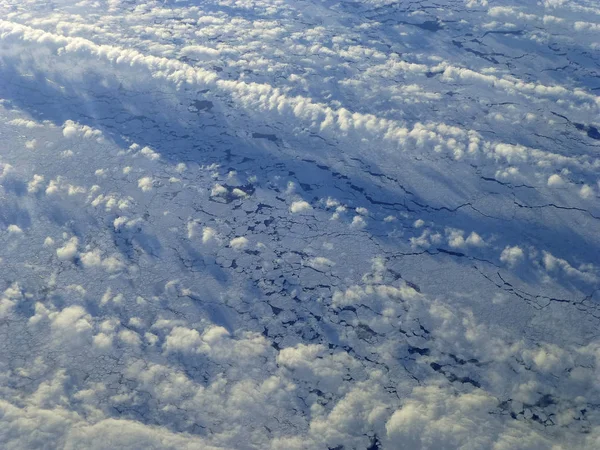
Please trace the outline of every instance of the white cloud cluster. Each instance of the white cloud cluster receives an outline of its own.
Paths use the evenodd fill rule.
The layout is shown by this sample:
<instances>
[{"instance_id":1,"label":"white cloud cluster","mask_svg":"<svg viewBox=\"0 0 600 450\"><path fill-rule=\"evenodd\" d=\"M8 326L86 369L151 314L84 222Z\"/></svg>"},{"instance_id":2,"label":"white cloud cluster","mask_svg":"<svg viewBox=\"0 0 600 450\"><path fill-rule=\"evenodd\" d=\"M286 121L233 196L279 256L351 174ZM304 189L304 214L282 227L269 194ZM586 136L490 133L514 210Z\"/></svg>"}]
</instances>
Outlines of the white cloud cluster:
<instances>
[{"instance_id":1,"label":"white cloud cluster","mask_svg":"<svg viewBox=\"0 0 600 450\"><path fill-rule=\"evenodd\" d=\"M49 181L47 186L45 190L46 195L53 196L61 196L65 194L69 196L84 194L86 193L86 188L82 186L75 185L67 182L66 178L60 175L55 178ZM43 180L39 180L40 183ZM34 186L35 189L38 186Z\"/></svg>"},{"instance_id":2,"label":"white cloud cluster","mask_svg":"<svg viewBox=\"0 0 600 450\"><path fill-rule=\"evenodd\" d=\"M483 238L477 233L473 231L468 235L466 240L464 236L465 232L463 230L451 228L448 228L445 230L449 246L455 248L463 248L467 246L480 247L485 245Z\"/></svg>"},{"instance_id":3,"label":"white cloud cluster","mask_svg":"<svg viewBox=\"0 0 600 450\"><path fill-rule=\"evenodd\" d=\"M426 249L433 245L439 244L442 240L442 235L429 229L425 229L418 237L411 237L409 240L411 247L416 248L424 248Z\"/></svg>"},{"instance_id":4,"label":"white cloud cluster","mask_svg":"<svg viewBox=\"0 0 600 450\"><path fill-rule=\"evenodd\" d=\"M501 448L510 448L516 446L524 448L541 448L552 445L550 440L545 439L521 426L516 426L505 431L498 430L486 417L497 404L497 399L481 390L470 393L454 394L439 386L416 387L403 407L395 412L386 424L386 431L394 442L402 442L411 448L461 448L471 446L482 448L490 447Z\"/></svg>"},{"instance_id":5,"label":"white cloud cluster","mask_svg":"<svg viewBox=\"0 0 600 450\"><path fill-rule=\"evenodd\" d=\"M100 267L104 269L109 273L119 272L125 268L125 264L118 255L112 255L103 258L102 252L98 249L96 249L80 254L80 259L85 268L91 268Z\"/></svg>"},{"instance_id":6,"label":"white cloud cluster","mask_svg":"<svg viewBox=\"0 0 600 450\"><path fill-rule=\"evenodd\" d=\"M94 129L86 125L82 125L71 120L67 120L63 125L63 134L65 138L69 138L78 137L88 139L94 139L98 141L98 142L102 142L103 138L103 134L100 130Z\"/></svg>"},{"instance_id":7,"label":"white cloud cluster","mask_svg":"<svg viewBox=\"0 0 600 450\"><path fill-rule=\"evenodd\" d=\"M583 264L578 268L573 267L564 259L558 258L546 251L541 252L543 256L542 260L545 268L548 272L562 270L566 275L582 279L591 283L598 281L598 276L594 273L599 270L594 265L588 264Z\"/></svg>"},{"instance_id":8,"label":"white cloud cluster","mask_svg":"<svg viewBox=\"0 0 600 450\"><path fill-rule=\"evenodd\" d=\"M145 176L147 177L143 177L138 180L138 186L143 192L147 192L151 191L154 187L155 180L151 177L149 176Z\"/></svg>"}]
</instances>

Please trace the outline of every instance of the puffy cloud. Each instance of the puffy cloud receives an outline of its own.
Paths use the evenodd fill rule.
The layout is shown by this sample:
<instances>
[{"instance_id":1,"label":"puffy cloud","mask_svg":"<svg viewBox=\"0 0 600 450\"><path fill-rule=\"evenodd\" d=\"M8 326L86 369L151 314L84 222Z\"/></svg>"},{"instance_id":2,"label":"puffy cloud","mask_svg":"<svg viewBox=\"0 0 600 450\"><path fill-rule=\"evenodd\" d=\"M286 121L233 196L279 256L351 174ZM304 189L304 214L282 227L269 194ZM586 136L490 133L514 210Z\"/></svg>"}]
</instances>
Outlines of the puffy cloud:
<instances>
[{"instance_id":1,"label":"puffy cloud","mask_svg":"<svg viewBox=\"0 0 600 450\"><path fill-rule=\"evenodd\" d=\"M25 296L21 287L18 283L12 283L4 292L0 298L0 318L7 318L12 312L15 307L20 301L25 300Z\"/></svg>"},{"instance_id":2,"label":"puffy cloud","mask_svg":"<svg viewBox=\"0 0 600 450\"><path fill-rule=\"evenodd\" d=\"M248 239L242 236L231 239L229 244L233 249L237 250L241 250L247 247L248 243L249 243Z\"/></svg>"},{"instance_id":3,"label":"puffy cloud","mask_svg":"<svg viewBox=\"0 0 600 450\"><path fill-rule=\"evenodd\" d=\"M479 234L473 231L468 235L466 239L464 237L465 232L463 230L452 228L448 228L445 230L449 246L455 248L463 248L467 246L481 247L485 245L484 241Z\"/></svg>"},{"instance_id":4,"label":"puffy cloud","mask_svg":"<svg viewBox=\"0 0 600 450\"><path fill-rule=\"evenodd\" d=\"M228 192L227 188L217 183L216 183L211 190L211 196L217 197L221 196L225 196Z\"/></svg>"},{"instance_id":5,"label":"puffy cloud","mask_svg":"<svg viewBox=\"0 0 600 450\"><path fill-rule=\"evenodd\" d=\"M149 159L154 161L160 158L160 155L148 146L146 146L141 149L139 153Z\"/></svg>"},{"instance_id":6,"label":"puffy cloud","mask_svg":"<svg viewBox=\"0 0 600 450\"><path fill-rule=\"evenodd\" d=\"M232 191L232 195L233 195L238 198L247 198L248 196L248 194L244 191L238 188L234 188Z\"/></svg>"},{"instance_id":7,"label":"puffy cloud","mask_svg":"<svg viewBox=\"0 0 600 450\"><path fill-rule=\"evenodd\" d=\"M364 218L360 216L354 216L350 226L353 228L360 229L364 228L367 224Z\"/></svg>"},{"instance_id":8,"label":"puffy cloud","mask_svg":"<svg viewBox=\"0 0 600 450\"><path fill-rule=\"evenodd\" d=\"M91 316L83 307L78 305L68 306L60 310L50 310L40 303L37 303L35 308L36 313L30 320L30 324L35 325L44 321L49 323L52 333L52 337L56 340L55 345L67 345L73 347L84 346L92 340L93 325Z\"/></svg>"},{"instance_id":9,"label":"puffy cloud","mask_svg":"<svg viewBox=\"0 0 600 450\"><path fill-rule=\"evenodd\" d=\"M44 176L36 174L34 174L33 179L28 183L27 188L28 192L34 194L40 191L42 188L44 181Z\"/></svg>"},{"instance_id":10,"label":"puffy cloud","mask_svg":"<svg viewBox=\"0 0 600 450\"><path fill-rule=\"evenodd\" d=\"M90 203L92 206L97 207L101 205L104 205L106 211L116 210L114 209L122 210L126 210L131 207L132 197L120 198L119 194L111 193L109 194L101 194L94 198ZM127 228L134 228L139 225L140 220L138 219L127 220L126 218L122 217L123 218L118 218L113 222L115 229L123 227ZM94 190L88 198L88 200L92 198L95 192ZM140 187L144 190L145 184L145 180Z\"/></svg>"},{"instance_id":11,"label":"puffy cloud","mask_svg":"<svg viewBox=\"0 0 600 450\"><path fill-rule=\"evenodd\" d=\"M147 177L143 177L138 180L138 186L142 191L147 192L152 190L154 186L154 181L152 177L146 176Z\"/></svg>"},{"instance_id":12,"label":"puffy cloud","mask_svg":"<svg viewBox=\"0 0 600 450\"><path fill-rule=\"evenodd\" d=\"M80 258L84 267L89 268L100 267L105 269L109 273L113 273L121 271L126 267L124 263L118 255L113 255L103 258L102 252L98 249L95 249L84 253L80 253Z\"/></svg>"},{"instance_id":13,"label":"puffy cloud","mask_svg":"<svg viewBox=\"0 0 600 450\"><path fill-rule=\"evenodd\" d=\"M522 249L518 246L506 246L502 252L501 251L500 260L506 264L512 267L517 265L521 261L522 261L524 257L524 253Z\"/></svg>"},{"instance_id":14,"label":"puffy cloud","mask_svg":"<svg viewBox=\"0 0 600 450\"><path fill-rule=\"evenodd\" d=\"M262 335L254 333L243 333L238 337L233 337L223 326L208 326L201 334L198 330L184 327L174 327L167 336L163 345L163 352L168 353L181 353L195 355L205 355L216 361L237 361L237 364L245 366L256 364L254 358L265 353L269 349L269 345Z\"/></svg>"},{"instance_id":15,"label":"puffy cloud","mask_svg":"<svg viewBox=\"0 0 600 450\"><path fill-rule=\"evenodd\" d=\"M490 411L496 407L498 400L481 390L475 390L469 393L455 393L441 386L432 385L415 388L400 410L394 412L386 424L388 442L400 442L412 448L461 448L471 446L479 448L496 448L508 449L518 444L522 448L534 449L550 446L551 442L538 434L514 422L504 427L486 419Z\"/></svg>"},{"instance_id":16,"label":"puffy cloud","mask_svg":"<svg viewBox=\"0 0 600 450\"><path fill-rule=\"evenodd\" d=\"M57 257L61 260L65 261L74 259L78 253L78 243L79 241L77 237L72 237L61 247L56 250Z\"/></svg>"},{"instance_id":17,"label":"puffy cloud","mask_svg":"<svg viewBox=\"0 0 600 450\"><path fill-rule=\"evenodd\" d=\"M452 247L456 248L457 247L463 247L465 244L464 236L464 232L462 230L450 229L446 230L448 235L448 244Z\"/></svg>"},{"instance_id":18,"label":"puffy cloud","mask_svg":"<svg viewBox=\"0 0 600 450\"><path fill-rule=\"evenodd\" d=\"M560 269L566 274L570 276L582 279L589 282L594 282L598 280L598 278L593 272L597 271L596 267L592 265L581 265L580 269L577 269L571 266L566 260L556 257L549 252L543 251L542 253L543 257L542 261L546 270L550 272Z\"/></svg>"},{"instance_id":19,"label":"puffy cloud","mask_svg":"<svg viewBox=\"0 0 600 450\"><path fill-rule=\"evenodd\" d=\"M180 351L189 352L201 352L200 348L205 344L201 337L200 333L196 330L182 327L175 327L166 338L165 343L163 347L166 352Z\"/></svg>"},{"instance_id":20,"label":"puffy cloud","mask_svg":"<svg viewBox=\"0 0 600 450\"><path fill-rule=\"evenodd\" d=\"M549 177L547 182L548 186L553 187L559 187L563 185L564 185L564 181L562 177L558 174L554 174Z\"/></svg>"},{"instance_id":21,"label":"puffy cloud","mask_svg":"<svg viewBox=\"0 0 600 450\"><path fill-rule=\"evenodd\" d=\"M208 450L222 450L223 447L210 445L203 438L170 431L164 427L145 425L137 421L129 420L106 419L93 424L76 424L68 435L64 450L75 450L81 448L93 450L100 450L108 447L132 450L142 447L146 448L183 449L202 448Z\"/></svg>"},{"instance_id":22,"label":"puffy cloud","mask_svg":"<svg viewBox=\"0 0 600 450\"><path fill-rule=\"evenodd\" d=\"M128 346L137 349L141 344L141 340L139 335L135 332L131 330L126 329L119 331L118 336L119 340Z\"/></svg>"},{"instance_id":23,"label":"puffy cloud","mask_svg":"<svg viewBox=\"0 0 600 450\"><path fill-rule=\"evenodd\" d=\"M428 248L432 245L439 244L442 239L442 234L435 232L433 232L429 229L425 229L420 236L416 237L410 237L409 241L412 248Z\"/></svg>"},{"instance_id":24,"label":"puffy cloud","mask_svg":"<svg viewBox=\"0 0 600 450\"><path fill-rule=\"evenodd\" d=\"M23 231L18 225L12 224L7 227L7 232L10 234L14 235L18 235L23 233Z\"/></svg>"},{"instance_id":25,"label":"puffy cloud","mask_svg":"<svg viewBox=\"0 0 600 450\"><path fill-rule=\"evenodd\" d=\"M600 24L584 21L576 21L574 24L574 29L577 31L584 31L582 30L596 32L600 31Z\"/></svg>"},{"instance_id":26,"label":"puffy cloud","mask_svg":"<svg viewBox=\"0 0 600 450\"><path fill-rule=\"evenodd\" d=\"M313 385L325 391L336 391L341 385L344 375L353 369L356 369L358 364L354 359L344 352L329 354L324 346L320 345L309 345L299 344L298 346L286 348L280 351L277 357L277 363L281 366L292 372L294 377L297 379L309 382Z\"/></svg>"},{"instance_id":27,"label":"puffy cloud","mask_svg":"<svg viewBox=\"0 0 600 450\"><path fill-rule=\"evenodd\" d=\"M202 237L202 242L205 244L215 240L217 235L215 230L213 228L209 227L205 227L203 228Z\"/></svg>"},{"instance_id":28,"label":"puffy cloud","mask_svg":"<svg viewBox=\"0 0 600 450\"><path fill-rule=\"evenodd\" d=\"M30 129L43 127L44 125L35 121L26 119L14 119L7 122L8 125L18 126L25 127Z\"/></svg>"},{"instance_id":29,"label":"puffy cloud","mask_svg":"<svg viewBox=\"0 0 600 450\"><path fill-rule=\"evenodd\" d=\"M109 334L101 333L99 333L93 337L93 345L101 349L108 349L112 347L113 341L113 336Z\"/></svg>"},{"instance_id":30,"label":"puffy cloud","mask_svg":"<svg viewBox=\"0 0 600 450\"><path fill-rule=\"evenodd\" d=\"M62 194L66 194L69 196L73 196L86 193L86 189L84 187L75 185L68 183L64 177L59 175L54 179L49 182L47 187L45 191L46 195L52 196L53 195L59 196Z\"/></svg>"},{"instance_id":31,"label":"puffy cloud","mask_svg":"<svg viewBox=\"0 0 600 450\"><path fill-rule=\"evenodd\" d=\"M82 125L78 123L71 120L67 120L63 125L63 134L65 138L71 138L78 137L88 139L94 139L99 142L103 142L103 135L101 131L90 127L86 125Z\"/></svg>"},{"instance_id":32,"label":"puffy cloud","mask_svg":"<svg viewBox=\"0 0 600 450\"><path fill-rule=\"evenodd\" d=\"M473 231L472 231L467 238L466 240L466 244L480 247L486 244L485 243L483 239L482 239L480 235Z\"/></svg>"},{"instance_id":33,"label":"puffy cloud","mask_svg":"<svg viewBox=\"0 0 600 450\"><path fill-rule=\"evenodd\" d=\"M465 5L469 8L473 8L479 6L483 7L488 6L488 0L465 0Z\"/></svg>"},{"instance_id":34,"label":"puffy cloud","mask_svg":"<svg viewBox=\"0 0 600 450\"><path fill-rule=\"evenodd\" d=\"M311 267L318 270L325 270L335 265L335 263L327 258L323 257L316 257L309 259L306 264Z\"/></svg>"},{"instance_id":35,"label":"puffy cloud","mask_svg":"<svg viewBox=\"0 0 600 450\"><path fill-rule=\"evenodd\" d=\"M294 201L289 208L290 212L294 213L298 213L310 210L312 209L312 207L308 202L304 201Z\"/></svg>"},{"instance_id":36,"label":"puffy cloud","mask_svg":"<svg viewBox=\"0 0 600 450\"><path fill-rule=\"evenodd\" d=\"M342 291L338 290L334 291L332 298L332 302L334 306L339 307L349 306L364 303L368 303L382 299L413 299L419 297L419 293L413 288L405 284L403 284L398 287L387 285L373 285L369 284L365 286L353 285Z\"/></svg>"},{"instance_id":37,"label":"puffy cloud","mask_svg":"<svg viewBox=\"0 0 600 450\"><path fill-rule=\"evenodd\" d=\"M573 357L563 349L557 345L545 343L536 349L527 349L522 352L523 356L528 363L534 365L536 369L546 373L559 373L564 370L566 370L573 365Z\"/></svg>"},{"instance_id":38,"label":"puffy cloud","mask_svg":"<svg viewBox=\"0 0 600 450\"><path fill-rule=\"evenodd\" d=\"M367 435L374 431L380 436L385 436L385 421L389 414L389 407L387 393L381 388L382 374L375 369L368 380L357 382L355 386L341 398L329 412L324 411L315 404L311 411L315 416L310 425L311 434L322 446L327 442L327 446L350 445L354 448L367 448L374 443Z\"/></svg>"},{"instance_id":39,"label":"puffy cloud","mask_svg":"<svg viewBox=\"0 0 600 450\"><path fill-rule=\"evenodd\" d=\"M0 163L0 180L5 178L10 174L13 172L13 166L7 163Z\"/></svg>"},{"instance_id":40,"label":"puffy cloud","mask_svg":"<svg viewBox=\"0 0 600 450\"><path fill-rule=\"evenodd\" d=\"M183 47L180 51L180 53L185 56L192 57L195 59L207 59L211 60L219 56L220 52L215 49L201 45L190 45Z\"/></svg>"},{"instance_id":41,"label":"puffy cloud","mask_svg":"<svg viewBox=\"0 0 600 450\"><path fill-rule=\"evenodd\" d=\"M584 184L579 191L579 194L581 198L586 199L592 198L595 194L593 189L590 185Z\"/></svg>"},{"instance_id":42,"label":"puffy cloud","mask_svg":"<svg viewBox=\"0 0 600 450\"><path fill-rule=\"evenodd\" d=\"M83 252L80 256L81 260L84 266L90 267L96 266L100 266L102 261L101 255L99 250L97 249L92 251L84 253Z\"/></svg>"},{"instance_id":43,"label":"puffy cloud","mask_svg":"<svg viewBox=\"0 0 600 450\"><path fill-rule=\"evenodd\" d=\"M188 239L192 239L196 237L197 236L200 225L197 220L193 220L187 223L187 235Z\"/></svg>"}]
</instances>

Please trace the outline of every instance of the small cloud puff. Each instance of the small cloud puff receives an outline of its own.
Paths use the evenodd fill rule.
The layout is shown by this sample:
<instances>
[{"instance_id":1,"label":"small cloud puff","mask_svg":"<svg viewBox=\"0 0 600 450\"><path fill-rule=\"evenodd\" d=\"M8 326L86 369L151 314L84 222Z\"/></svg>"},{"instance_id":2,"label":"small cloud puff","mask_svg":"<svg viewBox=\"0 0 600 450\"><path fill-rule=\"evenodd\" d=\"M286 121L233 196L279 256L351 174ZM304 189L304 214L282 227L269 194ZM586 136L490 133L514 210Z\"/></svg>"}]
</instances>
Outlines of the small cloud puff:
<instances>
[{"instance_id":1,"label":"small cloud puff","mask_svg":"<svg viewBox=\"0 0 600 450\"><path fill-rule=\"evenodd\" d=\"M232 192L233 195L238 198L247 198L248 196L248 194L242 190L238 188L234 188Z\"/></svg>"},{"instance_id":2,"label":"small cloud puff","mask_svg":"<svg viewBox=\"0 0 600 450\"><path fill-rule=\"evenodd\" d=\"M65 178L59 175L54 179L49 182L45 192L48 195L60 195L61 193L65 193L70 196L86 193L86 189L81 186L77 186L66 182Z\"/></svg>"},{"instance_id":3,"label":"small cloud puff","mask_svg":"<svg viewBox=\"0 0 600 450\"><path fill-rule=\"evenodd\" d=\"M187 223L187 235L188 239L192 239L196 237L199 226L199 225L198 221L194 220Z\"/></svg>"},{"instance_id":4,"label":"small cloud puff","mask_svg":"<svg viewBox=\"0 0 600 450\"><path fill-rule=\"evenodd\" d=\"M103 134L100 130L94 129L86 125L82 125L68 119L63 125L63 137L68 138L82 137L86 139L95 139L99 142L101 142L103 138Z\"/></svg>"},{"instance_id":5,"label":"small cloud puff","mask_svg":"<svg viewBox=\"0 0 600 450\"><path fill-rule=\"evenodd\" d=\"M479 234L473 231L469 235L465 240L464 235L464 231L459 229L447 228L446 231L449 246L453 248L462 248L466 246L470 246L481 247L485 245L484 241Z\"/></svg>"},{"instance_id":6,"label":"small cloud puff","mask_svg":"<svg viewBox=\"0 0 600 450\"><path fill-rule=\"evenodd\" d=\"M211 190L211 196L216 197L224 196L228 193L227 188L217 183L218 184L215 184Z\"/></svg>"},{"instance_id":7,"label":"small cloud puff","mask_svg":"<svg viewBox=\"0 0 600 450\"><path fill-rule=\"evenodd\" d=\"M350 226L353 228L357 229L361 229L366 227L366 222L363 217L359 216L354 216L354 217Z\"/></svg>"},{"instance_id":8,"label":"small cloud puff","mask_svg":"<svg viewBox=\"0 0 600 450\"><path fill-rule=\"evenodd\" d=\"M216 232L213 228L209 227L205 227L203 228L202 239L202 243L205 244L215 240L216 236L217 236ZM246 238L241 238L244 239Z\"/></svg>"},{"instance_id":9,"label":"small cloud puff","mask_svg":"<svg viewBox=\"0 0 600 450\"><path fill-rule=\"evenodd\" d=\"M594 191L592 187L586 184L584 184L579 191L579 194L581 198L586 199L592 198L594 195Z\"/></svg>"},{"instance_id":10,"label":"small cloud puff","mask_svg":"<svg viewBox=\"0 0 600 450\"><path fill-rule=\"evenodd\" d=\"M12 224L7 227L7 230L10 235L11 234L15 235L22 234L23 232L23 230L18 226L14 224Z\"/></svg>"},{"instance_id":11,"label":"small cloud puff","mask_svg":"<svg viewBox=\"0 0 600 450\"><path fill-rule=\"evenodd\" d=\"M247 247L248 243L248 239L244 237L236 237L230 241L230 247L236 250L242 250Z\"/></svg>"},{"instance_id":12,"label":"small cloud puff","mask_svg":"<svg viewBox=\"0 0 600 450\"><path fill-rule=\"evenodd\" d=\"M335 265L335 262L332 261L327 258L323 257L315 257L310 259L309 259L306 264L310 267L311 267L317 270L324 270L329 268Z\"/></svg>"},{"instance_id":13,"label":"small cloud puff","mask_svg":"<svg viewBox=\"0 0 600 450\"><path fill-rule=\"evenodd\" d=\"M561 176L557 174L553 174L548 178L547 185L550 187L560 187L560 186L564 185L564 181Z\"/></svg>"},{"instance_id":14,"label":"small cloud puff","mask_svg":"<svg viewBox=\"0 0 600 450\"><path fill-rule=\"evenodd\" d=\"M543 251L543 262L545 269L549 272L551 272L559 269L569 276L575 277L590 282L596 282L598 278L593 272L597 268L590 264L582 265L578 268L574 268L566 260L556 257L547 251Z\"/></svg>"},{"instance_id":15,"label":"small cloud puff","mask_svg":"<svg viewBox=\"0 0 600 450\"><path fill-rule=\"evenodd\" d=\"M81 261L86 268L101 267L105 269L108 273L114 273L124 269L125 265L118 256L114 255L106 258L102 258L102 253L97 249L81 254Z\"/></svg>"},{"instance_id":16,"label":"small cloud puff","mask_svg":"<svg viewBox=\"0 0 600 450\"><path fill-rule=\"evenodd\" d=\"M41 124L31 120L21 119L14 119L6 123L9 125L18 126L22 126L28 128L40 128L45 126Z\"/></svg>"},{"instance_id":17,"label":"small cloud puff","mask_svg":"<svg viewBox=\"0 0 600 450\"><path fill-rule=\"evenodd\" d=\"M7 163L0 163L0 180L4 178L12 172L13 172L13 166Z\"/></svg>"},{"instance_id":18,"label":"small cloud puff","mask_svg":"<svg viewBox=\"0 0 600 450\"><path fill-rule=\"evenodd\" d=\"M160 155L149 147L145 146L147 147L143 147L140 151L140 155L141 154L147 158L154 161L160 158Z\"/></svg>"},{"instance_id":19,"label":"small cloud puff","mask_svg":"<svg viewBox=\"0 0 600 450\"><path fill-rule=\"evenodd\" d=\"M27 187L28 193L29 193L33 194L38 192L42 189L44 180L44 176L36 174L34 174L33 179L28 183Z\"/></svg>"},{"instance_id":20,"label":"small cloud puff","mask_svg":"<svg viewBox=\"0 0 600 450\"><path fill-rule=\"evenodd\" d=\"M73 260L77 256L78 252L77 248L78 244L78 238L73 236L70 240L65 243L65 245L57 249L56 252L58 259L64 261Z\"/></svg>"},{"instance_id":21,"label":"small cloud puff","mask_svg":"<svg viewBox=\"0 0 600 450\"><path fill-rule=\"evenodd\" d=\"M311 210L313 208L312 207L308 202L304 201L294 201L289 208L290 212L295 213L299 213L305 211Z\"/></svg>"},{"instance_id":22,"label":"small cloud puff","mask_svg":"<svg viewBox=\"0 0 600 450\"><path fill-rule=\"evenodd\" d=\"M154 181L151 177L146 177L140 178L138 181L138 186L142 191L147 192L153 189Z\"/></svg>"},{"instance_id":23,"label":"small cloud puff","mask_svg":"<svg viewBox=\"0 0 600 450\"><path fill-rule=\"evenodd\" d=\"M469 245L478 246L476 247L484 246L485 244L484 240L482 239L480 235L473 231L473 233L472 231L468 237L467 236L466 243Z\"/></svg>"},{"instance_id":24,"label":"small cloud puff","mask_svg":"<svg viewBox=\"0 0 600 450\"><path fill-rule=\"evenodd\" d=\"M442 235L439 233L434 233L429 229L425 229L420 236L410 238L409 240L412 248L429 248L432 244L434 245L439 244L442 240Z\"/></svg>"},{"instance_id":25,"label":"small cloud puff","mask_svg":"<svg viewBox=\"0 0 600 450\"><path fill-rule=\"evenodd\" d=\"M500 255L500 261L501 261L512 267L516 266L524 257L524 252L520 247L516 246L511 247L507 245Z\"/></svg>"}]
</instances>

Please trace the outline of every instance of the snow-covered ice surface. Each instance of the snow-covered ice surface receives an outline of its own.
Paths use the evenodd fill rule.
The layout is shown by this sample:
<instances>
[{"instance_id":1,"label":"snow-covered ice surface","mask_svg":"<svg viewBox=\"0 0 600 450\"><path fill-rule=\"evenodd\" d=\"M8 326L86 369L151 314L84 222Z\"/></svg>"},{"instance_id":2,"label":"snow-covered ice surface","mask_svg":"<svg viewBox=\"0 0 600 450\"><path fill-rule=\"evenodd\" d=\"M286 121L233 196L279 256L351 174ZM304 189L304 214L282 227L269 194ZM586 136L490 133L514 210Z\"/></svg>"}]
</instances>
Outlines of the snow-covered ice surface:
<instances>
[{"instance_id":1,"label":"snow-covered ice surface","mask_svg":"<svg viewBox=\"0 0 600 450\"><path fill-rule=\"evenodd\" d=\"M600 9L597 0L353 0L128 0L0 0L0 449L598 449L600 445Z\"/></svg>"}]
</instances>

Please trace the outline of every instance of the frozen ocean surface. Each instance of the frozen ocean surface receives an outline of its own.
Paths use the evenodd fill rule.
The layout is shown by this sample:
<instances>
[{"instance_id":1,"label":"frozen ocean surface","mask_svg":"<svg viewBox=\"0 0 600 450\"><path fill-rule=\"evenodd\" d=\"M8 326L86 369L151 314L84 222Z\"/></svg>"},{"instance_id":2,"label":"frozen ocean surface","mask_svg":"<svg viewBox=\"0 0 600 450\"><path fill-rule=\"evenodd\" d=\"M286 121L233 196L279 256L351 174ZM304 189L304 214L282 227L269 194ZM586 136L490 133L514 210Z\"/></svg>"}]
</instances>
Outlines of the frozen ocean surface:
<instances>
[{"instance_id":1,"label":"frozen ocean surface","mask_svg":"<svg viewBox=\"0 0 600 450\"><path fill-rule=\"evenodd\" d=\"M114 449L429 450L599 449L600 439L600 4L595 0L206 0L202 1L64 0L0 0L0 449Z\"/></svg>"}]
</instances>

